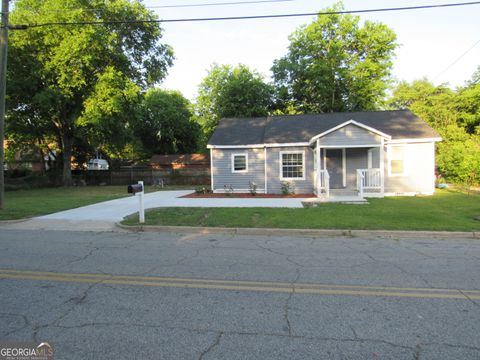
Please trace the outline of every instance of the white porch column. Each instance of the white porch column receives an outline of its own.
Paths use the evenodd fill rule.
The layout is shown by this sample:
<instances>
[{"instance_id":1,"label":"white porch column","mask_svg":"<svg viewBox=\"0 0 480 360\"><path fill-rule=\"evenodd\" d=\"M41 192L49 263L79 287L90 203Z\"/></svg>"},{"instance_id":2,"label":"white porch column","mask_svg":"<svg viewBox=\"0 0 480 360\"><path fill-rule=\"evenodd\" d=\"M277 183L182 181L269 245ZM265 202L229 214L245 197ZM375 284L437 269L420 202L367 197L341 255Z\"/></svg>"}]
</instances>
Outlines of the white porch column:
<instances>
[{"instance_id":1,"label":"white porch column","mask_svg":"<svg viewBox=\"0 0 480 360\"><path fill-rule=\"evenodd\" d=\"M211 179L211 189L213 193L214 191L214 176L213 171L214 173L213 155L213 150L214 149L210 148L210 161Z\"/></svg>"},{"instance_id":2,"label":"white porch column","mask_svg":"<svg viewBox=\"0 0 480 360\"><path fill-rule=\"evenodd\" d=\"M321 155L320 150L319 139L317 139L316 144L316 150L317 154L316 161L317 161L316 168L317 168L316 175L317 179L316 180L317 193L317 197L321 196L321 170L320 163L321 165L320 157Z\"/></svg>"},{"instance_id":3,"label":"white porch column","mask_svg":"<svg viewBox=\"0 0 480 360\"><path fill-rule=\"evenodd\" d=\"M384 139L382 136L381 140L380 155L379 153L380 163L380 173L381 179L380 177L381 185L381 192L382 198L384 195L384 182L385 178L384 163L384 158L385 148L384 143Z\"/></svg>"},{"instance_id":4,"label":"white porch column","mask_svg":"<svg viewBox=\"0 0 480 360\"><path fill-rule=\"evenodd\" d=\"M268 170L267 163L267 149L265 145L264 150L264 193L267 194L268 192L268 179L267 174Z\"/></svg>"}]
</instances>

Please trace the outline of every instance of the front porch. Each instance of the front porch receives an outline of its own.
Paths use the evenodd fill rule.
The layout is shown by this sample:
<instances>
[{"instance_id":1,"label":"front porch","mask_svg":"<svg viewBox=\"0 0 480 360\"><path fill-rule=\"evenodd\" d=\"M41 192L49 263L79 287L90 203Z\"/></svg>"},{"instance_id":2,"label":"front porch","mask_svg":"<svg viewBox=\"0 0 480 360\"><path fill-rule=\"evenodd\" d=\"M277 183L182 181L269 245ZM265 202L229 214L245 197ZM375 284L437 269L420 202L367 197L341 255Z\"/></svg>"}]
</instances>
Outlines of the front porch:
<instances>
[{"instance_id":1,"label":"front porch","mask_svg":"<svg viewBox=\"0 0 480 360\"><path fill-rule=\"evenodd\" d=\"M384 197L384 174L385 154L384 145L391 137L377 130L351 120L314 137L310 143L314 156L314 168L313 185L314 193L320 198L325 198L347 196L362 199L366 197Z\"/></svg>"},{"instance_id":2,"label":"front porch","mask_svg":"<svg viewBox=\"0 0 480 360\"><path fill-rule=\"evenodd\" d=\"M351 198L363 199L365 197L383 197L384 193L384 186L383 153L380 146L375 147L335 148L325 148L317 147L314 151L314 170L313 183L314 193L320 198L335 198L339 200Z\"/></svg>"}]
</instances>

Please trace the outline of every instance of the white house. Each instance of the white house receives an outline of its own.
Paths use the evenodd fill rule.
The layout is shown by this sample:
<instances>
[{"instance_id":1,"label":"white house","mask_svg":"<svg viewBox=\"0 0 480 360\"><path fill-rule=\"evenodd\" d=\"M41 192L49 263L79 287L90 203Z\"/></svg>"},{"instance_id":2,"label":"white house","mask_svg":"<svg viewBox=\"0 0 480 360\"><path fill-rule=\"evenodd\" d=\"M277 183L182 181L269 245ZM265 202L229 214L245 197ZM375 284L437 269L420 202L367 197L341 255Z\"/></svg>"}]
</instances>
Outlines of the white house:
<instances>
[{"instance_id":1,"label":"white house","mask_svg":"<svg viewBox=\"0 0 480 360\"><path fill-rule=\"evenodd\" d=\"M430 194L434 193L435 175L435 142L441 141L440 135L424 121L409 111L354 112L280 116L257 118L230 118L222 119L207 145L211 153L211 187L216 192L223 192L225 187L233 188L235 192L247 192L252 182L256 184L258 192L271 193L280 193L283 181L289 182L296 193L310 194L314 193L318 196L328 196L332 193L367 196Z\"/></svg>"}]
</instances>

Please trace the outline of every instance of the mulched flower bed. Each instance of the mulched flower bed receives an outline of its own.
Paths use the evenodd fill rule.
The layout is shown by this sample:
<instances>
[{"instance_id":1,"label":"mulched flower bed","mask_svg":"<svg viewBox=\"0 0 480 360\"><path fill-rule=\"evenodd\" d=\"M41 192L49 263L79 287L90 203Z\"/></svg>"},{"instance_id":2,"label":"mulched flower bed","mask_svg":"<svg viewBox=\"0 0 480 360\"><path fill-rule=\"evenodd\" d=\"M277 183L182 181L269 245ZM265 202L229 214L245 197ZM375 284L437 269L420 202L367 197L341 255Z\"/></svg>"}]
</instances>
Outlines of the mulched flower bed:
<instances>
[{"instance_id":1,"label":"mulched flower bed","mask_svg":"<svg viewBox=\"0 0 480 360\"><path fill-rule=\"evenodd\" d=\"M287 195L277 194L259 194L253 195L249 193L235 193L231 194L219 193L212 193L202 194L192 193L181 197L184 198L305 198L314 197L317 195L311 194L291 194Z\"/></svg>"}]
</instances>

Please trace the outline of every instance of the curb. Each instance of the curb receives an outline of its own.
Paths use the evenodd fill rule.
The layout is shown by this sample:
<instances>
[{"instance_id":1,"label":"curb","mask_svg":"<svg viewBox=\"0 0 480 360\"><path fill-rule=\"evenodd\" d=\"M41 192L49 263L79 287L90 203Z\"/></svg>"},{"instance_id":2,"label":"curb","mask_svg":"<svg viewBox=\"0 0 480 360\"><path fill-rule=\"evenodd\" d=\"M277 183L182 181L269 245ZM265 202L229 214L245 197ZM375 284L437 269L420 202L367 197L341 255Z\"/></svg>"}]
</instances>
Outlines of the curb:
<instances>
[{"instance_id":1,"label":"curb","mask_svg":"<svg viewBox=\"0 0 480 360\"><path fill-rule=\"evenodd\" d=\"M139 225L131 226L122 224L118 222L114 224L120 228L126 230L140 232L167 232L182 233L223 234L248 235L265 236L291 236L314 237L338 237L342 236L353 237L361 237L400 238L410 239L421 238L454 239L480 239L480 232L459 232L437 231L398 231L376 230L367 230L305 229L285 229L263 228L233 228L211 227L166 226L159 226Z\"/></svg>"},{"instance_id":2,"label":"curb","mask_svg":"<svg viewBox=\"0 0 480 360\"><path fill-rule=\"evenodd\" d=\"M22 218L22 219L4 220L0 220L0 226L4 225L20 223L28 221L32 219L33 218Z\"/></svg>"}]
</instances>

